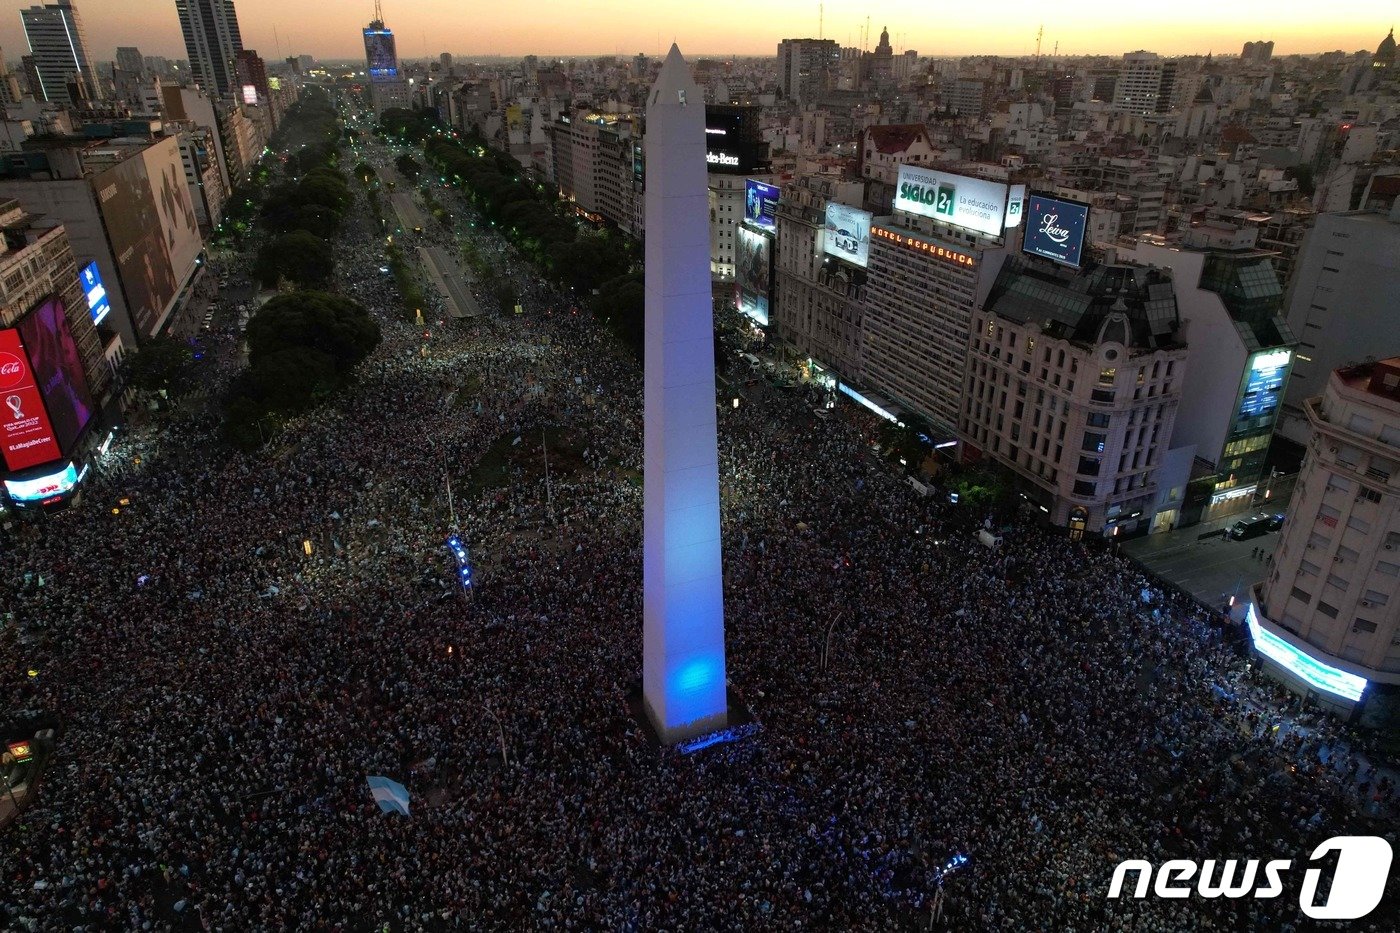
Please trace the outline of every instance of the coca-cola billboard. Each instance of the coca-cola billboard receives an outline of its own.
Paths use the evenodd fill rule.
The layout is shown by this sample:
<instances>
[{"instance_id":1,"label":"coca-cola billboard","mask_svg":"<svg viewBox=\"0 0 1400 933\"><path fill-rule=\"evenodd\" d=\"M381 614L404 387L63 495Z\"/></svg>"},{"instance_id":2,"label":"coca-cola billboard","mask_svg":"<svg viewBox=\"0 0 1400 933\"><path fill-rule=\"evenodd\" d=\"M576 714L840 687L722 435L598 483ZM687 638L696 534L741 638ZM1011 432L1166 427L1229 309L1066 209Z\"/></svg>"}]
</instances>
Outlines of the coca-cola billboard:
<instances>
[{"instance_id":1,"label":"coca-cola billboard","mask_svg":"<svg viewBox=\"0 0 1400 933\"><path fill-rule=\"evenodd\" d=\"M55 460L61 456L61 451L30 367L28 355L18 332L14 328L0 329L0 447L6 467L13 472Z\"/></svg>"}]
</instances>

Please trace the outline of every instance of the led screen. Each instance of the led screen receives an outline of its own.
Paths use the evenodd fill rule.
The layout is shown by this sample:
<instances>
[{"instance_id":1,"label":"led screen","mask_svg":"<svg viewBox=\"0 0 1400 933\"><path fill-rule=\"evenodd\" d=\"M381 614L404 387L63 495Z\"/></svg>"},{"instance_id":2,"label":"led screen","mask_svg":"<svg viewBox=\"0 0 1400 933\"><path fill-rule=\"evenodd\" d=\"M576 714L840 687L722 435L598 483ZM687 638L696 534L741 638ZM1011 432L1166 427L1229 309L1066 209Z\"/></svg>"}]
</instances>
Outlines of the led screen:
<instances>
[{"instance_id":1,"label":"led screen","mask_svg":"<svg viewBox=\"0 0 1400 933\"><path fill-rule=\"evenodd\" d=\"M111 311L110 301L96 261L92 261L80 271L80 281L94 325L100 324Z\"/></svg>"},{"instance_id":2,"label":"led screen","mask_svg":"<svg viewBox=\"0 0 1400 933\"><path fill-rule=\"evenodd\" d=\"M739 290L738 305L740 311L761 326L767 326L769 322L769 304L767 296L758 294L742 288Z\"/></svg>"},{"instance_id":3,"label":"led screen","mask_svg":"<svg viewBox=\"0 0 1400 933\"><path fill-rule=\"evenodd\" d=\"M1008 191L1005 184L931 170L920 166L905 165L900 168L894 206L898 210L926 217L991 236L1001 236L1006 216Z\"/></svg>"},{"instance_id":4,"label":"led screen","mask_svg":"<svg viewBox=\"0 0 1400 933\"><path fill-rule=\"evenodd\" d=\"M736 279L740 288L754 294L763 296L766 300L770 288L771 238L745 227L739 227L737 236Z\"/></svg>"},{"instance_id":5,"label":"led screen","mask_svg":"<svg viewBox=\"0 0 1400 933\"><path fill-rule=\"evenodd\" d=\"M62 452L70 451L73 444L92 417L93 405L81 357L71 333L61 300L53 297L38 306L34 311L19 322L16 328L27 351L34 377L51 424L54 436Z\"/></svg>"},{"instance_id":6,"label":"led screen","mask_svg":"<svg viewBox=\"0 0 1400 933\"><path fill-rule=\"evenodd\" d=\"M748 223L770 232L776 232L776 211L780 195L780 188L751 179L746 179L745 212L745 219Z\"/></svg>"},{"instance_id":7,"label":"led screen","mask_svg":"<svg viewBox=\"0 0 1400 933\"><path fill-rule=\"evenodd\" d=\"M1009 229L1020 226L1027 192L1027 187L1024 183L1010 186L1005 222L1005 227Z\"/></svg>"},{"instance_id":8,"label":"led screen","mask_svg":"<svg viewBox=\"0 0 1400 933\"><path fill-rule=\"evenodd\" d=\"M75 488L79 480L78 472L74 463L68 462L65 467L53 473L37 478L22 480L6 480L4 484L8 494L15 502L36 502L55 496L65 495Z\"/></svg>"},{"instance_id":9,"label":"led screen","mask_svg":"<svg viewBox=\"0 0 1400 933\"><path fill-rule=\"evenodd\" d=\"M1035 194L1028 198L1023 245L1024 252L1075 267L1081 266L1084 239L1087 227L1089 205Z\"/></svg>"},{"instance_id":10,"label":"led screen","mask_svg":"<svg viewBox=\"0 0 1400 933\"><path fill-rule=\"evenodd\" d=\"M863 267L868 266L872 213L829 201L826 208L823 247L825 253Z\"/></svg>"},{"instance_id":11,"label":"led screen","mask_svg":"<svg viewBox=\"0 0 1400 933\"><path fill-rule=\"evenodd\" d=\"M0 440L5 464L10 471L19 471L57 459L61 453L39 391L21 335L15 328L0 329L0 407Z\"/></svg>"}]
</instances>

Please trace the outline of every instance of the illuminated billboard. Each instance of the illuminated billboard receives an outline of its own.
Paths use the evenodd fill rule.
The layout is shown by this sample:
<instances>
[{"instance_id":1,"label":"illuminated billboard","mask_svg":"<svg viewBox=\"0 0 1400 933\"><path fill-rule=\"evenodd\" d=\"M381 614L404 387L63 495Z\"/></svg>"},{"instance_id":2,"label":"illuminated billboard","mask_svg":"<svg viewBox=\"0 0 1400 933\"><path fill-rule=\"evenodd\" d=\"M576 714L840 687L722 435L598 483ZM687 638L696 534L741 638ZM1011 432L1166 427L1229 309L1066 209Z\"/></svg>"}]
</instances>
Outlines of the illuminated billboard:
<instances>
[{"instance_id":1,"label":"illuminated billboard","mask_svg":"<svg viewBox=\"0 0 1400 933\"><path fill-rule=\"evenodd\" d=\"M826 207L823 249L825 253L863 267L868 266L872 215L868 212L839 203L829 202Z\"/></svg>"},{"instance_id":2,"label":"illuminated billboard","mask_svg":"<svg viewBox=\"0 0 1400 933\"><path fill-rule=\"evenodd\" d=\"M258 104L258 98L256 86L251 84L244 84L241 89L243 104L252 105Z\"/></svg>"},{"instance_id":3,"label":"illuminated billboard","mask_svg":"<svg viewBox=\"0 0 1400 933\"><path fill-rule=\"evenodd\" d=\"M152 336L158 331L180 288L192 271L202 243L176 139L169 136L93 178L93 184L98 196L103 222L117 260L117 269L127 300L132 322L139 336Z\"/></svg>"},{"instance_id":4,"label":"illuminated billboard","mask_svg":"<svg viewBox=\"0 0 1400 933\"><path fill-rule=\"evenodd\" d=\"M1360 700L1367 686L1367 679L1329 665L1312 657L1280 636L1263 627L1260 623L1255 605L1251 600L1246 611L1246 620L1255 650L1262 656L1274 662L1315 689L1355 702Z\"/></svg>"},{"instance_id":5,"label":"illuminated billboard","mask_svg":"<svg viewBox=\"0 0 1400 933\"><path fill-rule=\"evenodd\" d=\"M1005 222L1004 226L1008 229L1018 227L1021 223L1024 205L1027 193L1027 187L1024 183L1010 186Z\"/></svg>"},{"instance_id":6,"label":"illuminated billboard","mask_svg":"<svg viewBox=\"0 0 1400 933\"><path fill-rule=\"evenodd\" d=\"M1007 211L1008 189L1004 184L941 172L914 165L905 165L900 168L893 208L897 210L929 218L991 236L1001 236Z\"/></svg>"},{"instance_id":7,"label":"illuminated billboard","mask_svg":"<svg viewBox=\"0 0 1400 933\"><path fill-rule=\"evenodd\" d=\"M745 221L769 232L776 232L776 211L781 191L778 187L751 179L745 179Z\"/></svg>"},{"instance_id":8,"label":"illuminated billboard","mask_svg":"<svg viewBox=\"0 0 1400 933\"><path fill-rule=\"evenodd\" d=\"M22 338L17 328L0 329L0 407L0 447L6 467L11 471L19 471L58 459L61 452L36 382Z\"/></svg>"},{"instance_id":9,"label":"illuminated billboard","mask_svg":"<svg viewBox=\"0 0 1400 933\"><path fill-rule=\"evenodd\" d=\"M28 355L33 376L49 418L55 439L62 453L68 452L91 418L94 410L82 360L65 314L63 302L55 296L42 303L15 326Z\"/></svg>"},{"instance_id":10,"label":"illuminated billboard","mask_svg":"<svg viewBox=\"0 0 1400 933\"><path fill-rule=\"evenodd\" d=\"M765 326L769 323L768 306L772 253L771 249L772 239L764 234L740 225L736 254L736 280L738 288L738 304L740 310L761 325Z\"/></svg>"},{"instance_id":11,"label":"illuminated billboard","mask_svg":"<svg viewBox=\"0 0 1400 933\"><path fill-rule=\"evenodd\" d=\"M1022 249L1026 253L1076 267L1081 265L1090 205L1080 202L1070 201L1033 193L1028 199L1026 223Z\"/></svg>"},{"instance_id":12,"label":"illuminated billboard","mask_svg":"<svg viewBox=\"0 0 1400 933\"><path fill-rule=\"evenodd\" d=\"M111 308L109 298L96 261L92 261L80 271L80 281L94 325L100 324L110 312Z\"/></svg>"},{"instance_id":13,"label":"illuminated billboard","mask_svg":"<svg viewBox=\"0 0 1400 933\"><path fill-rule=\"evenodd\" d=\"M17 503L27 503L40 502L70 493L78 484L80 477L74 463L68 462L62 469L41 477L21 480L5 480L4 484L7 494Z\"/></svg>"}]
</instances>

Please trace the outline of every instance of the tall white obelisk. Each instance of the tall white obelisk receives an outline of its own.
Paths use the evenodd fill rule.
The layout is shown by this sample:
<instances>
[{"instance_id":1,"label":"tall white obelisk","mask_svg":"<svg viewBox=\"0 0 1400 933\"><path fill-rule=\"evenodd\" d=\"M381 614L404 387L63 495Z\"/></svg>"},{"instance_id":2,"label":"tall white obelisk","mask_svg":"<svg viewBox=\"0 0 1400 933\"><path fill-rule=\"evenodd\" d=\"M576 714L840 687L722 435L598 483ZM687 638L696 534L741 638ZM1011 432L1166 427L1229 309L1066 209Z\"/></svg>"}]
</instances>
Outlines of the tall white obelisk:
<instances>
[{"instance_id":1,"label":"tall white obelisk","mask_svg":"<svg viewBox=\"0 0 1400 933\"><path fill-rule=\"evenodd\" d=\"M643 695L649 716L663 742L671 743L726 725L726 680L717 444L704 98L678 48L673 44L647 100L645 135L645 371L644 638Z\"/></svg>"}]
</instances>

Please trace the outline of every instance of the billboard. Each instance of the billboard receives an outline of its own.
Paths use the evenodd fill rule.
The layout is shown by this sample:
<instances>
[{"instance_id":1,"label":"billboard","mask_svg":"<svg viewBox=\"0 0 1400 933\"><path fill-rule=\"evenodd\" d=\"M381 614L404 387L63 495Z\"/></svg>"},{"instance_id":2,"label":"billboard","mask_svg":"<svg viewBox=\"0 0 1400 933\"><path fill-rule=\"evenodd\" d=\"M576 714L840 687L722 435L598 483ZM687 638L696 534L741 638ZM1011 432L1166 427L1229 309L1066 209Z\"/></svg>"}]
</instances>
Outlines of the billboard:
<instances>
[{"instance_id":1,"label":"billboard","mask_svg":"<svg viewBox=\"0 0 1400 933\"><path fill-rule=\"evenodd\" d=\"M244 84L241 89L242 99L245 105L256 105L258 102L258 98L256 86L251 84Z\"/></svg>"},{"instance_id":2,"label":"billboard","mask_svg":"<svg viewBox=\"0 0 1400 933\"><path fill-rule=\"evenodd\" d=\"M133 324L140 337L156 333L202 246L198 228L175 138L170 136L95 177L93 182Z\"/></svg>"},{"instance_id":3,"label":"billboard","mask_svg":"<svg viewBox=\"0 0 1400 933\"><path fill-rule=\"evenodd\" d=\"M100 324L111 311L110 301L96 261L92 261L80 271L80 281L94 325Z\"/></svg>"},{"instance_id":4,"label":"billboard","mask_svg":"<svg viewBox=\"0 0 1400 933\"><path fill-rule=\"evenodd\" d=\"M4 484L7 494L17 503L28 503L37 502L68 494L77 486L80 478L74 463L70 461L62 468L50 474L36 478L23 480L5 480Z\"/></svg>"},{"instance_id":5,"label":"billboard","mask_svg":"<svg viewBox=\"0 0 1400 933\"><path fill-rule=\"evenodd\" d=\"M16 329L27 352L33 376L48 416L54 437L61 451L68 452L93 415L94 407L87 383L83 363L66 317L63 302L55 296L45 301L16 325Z\"/></svg>"},{"instance_id":6,"label":"billboard","mask_svg":"<svg viewBox=\"0 0 1400 933\"><path fill-rule=\"evenodd\" d=\"M1025 253L1038 256L1075 267L1081 264L1089 210L1088 204L1049 197L1041 194L1032 194L1028 200L1026 226L1022 248Z\"/></svg>"},{"instance_id":7,"label":"billboard","mask_svg":"<svg viewBox=\"0 0 1400 933\"><path fill-rule=\"evenodd\" d=\"M745 218L747 222L770 232L776 232L776 211L781 192L779 187L751 179L745 179Z\"/></svg>"},{"instance_id":8,"label":"billboard","mask_svg":"<svg viewBox=\"0 0 1400 933\"><path fill-rule=\"evenodd\" d=\"M1027 187L1024 183L1010 186L1009 196L1004 227L1009 228L1018 227L1021 223L1024 205L1027 193Z\"/></svg>"},{"instance_id":9,"label":"billboard","mask_svg":"<svg viewBox=\"0 0 1400 933\"><path fill-rule=\"evenodd\" d=\"M863 267L868 266L872 213L830 201L826 206L824 244L823 249L825 253Z\"/></svg>"},{"instance_id":10,"label":"billboard","mask_svg":"<svg viewBox=\"0 0 1400 933\"><path fill-rule=\"evenodd\" d=\"M739 291L739 308L761 325L768 325L768 302L772 253L771 249L772 239L765 234L740 225L736 253L736 280Z\"/></svg>"},{"instance_id":11,"label":"billboard","mask_svg":"<svg viewBox=\"0 0 1400 933\"><path fill-rule=\"evenodd\" d=\"M54 460L62 455L46 411L20 334L15 328L0 329L0 416L0 447L6 467L11 471L18 471Z\"/></svg>"},{"instance_id":12,"label":"billboard","mask_svg":"<svg viewBox=\"0 0 1400 933\"><path fill-rule=\"evenodd\" d=\"M1006 215L1008 196L1007 186L999 183L936 171L921 166L903 165L899 172L893 209L926 217L991 236L1001 236Z\"/></svg>"}]
</instances>

